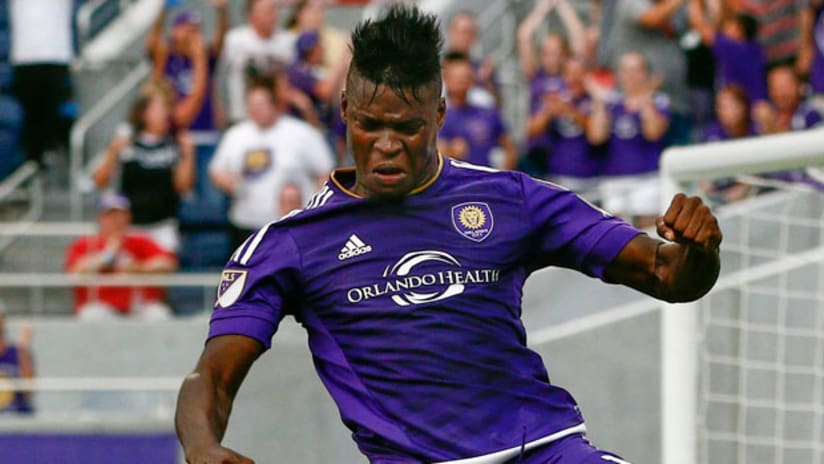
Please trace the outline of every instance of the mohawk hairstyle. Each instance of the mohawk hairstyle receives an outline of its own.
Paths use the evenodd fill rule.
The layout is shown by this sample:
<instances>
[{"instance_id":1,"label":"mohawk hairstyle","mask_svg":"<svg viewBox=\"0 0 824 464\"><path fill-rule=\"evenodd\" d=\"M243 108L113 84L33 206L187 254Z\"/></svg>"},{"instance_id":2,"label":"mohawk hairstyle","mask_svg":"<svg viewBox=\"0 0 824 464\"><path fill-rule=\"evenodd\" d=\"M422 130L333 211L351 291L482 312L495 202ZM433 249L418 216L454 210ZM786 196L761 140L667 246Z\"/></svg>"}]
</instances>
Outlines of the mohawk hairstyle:
<instances>
[{"instance_id":1,"label":"mohawk hairstyle","mask_svg":"<svg viewBox=\"0 0 824 464\"><path fill-rule=\"evenodd\" d=\"M377 86L386 85L401 98L406 99L404 91L409 91L416 100L420 100L418 91L422 86L441 81L440 51L443 44L439 21L435 16L423 13L415 6L396 4L387 9L377 21L368 19L360 23L352 34L352 69Z\"/></svg>"}]
</instances>

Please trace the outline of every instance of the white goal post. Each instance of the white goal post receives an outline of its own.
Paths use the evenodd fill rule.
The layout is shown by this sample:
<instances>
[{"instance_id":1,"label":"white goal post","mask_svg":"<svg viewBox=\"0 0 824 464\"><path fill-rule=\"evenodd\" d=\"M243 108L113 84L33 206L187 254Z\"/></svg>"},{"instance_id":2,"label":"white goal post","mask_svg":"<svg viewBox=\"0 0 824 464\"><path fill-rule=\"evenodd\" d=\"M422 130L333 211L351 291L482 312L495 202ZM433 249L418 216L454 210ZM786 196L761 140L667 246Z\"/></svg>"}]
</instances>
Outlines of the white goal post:
<instances>
[{"instance_id":1,"label":"white goal post","mask_svg":"<svg viewBox=\"0 0 824 464\"><path fill-rule=\"evenodd\" d=\"M824 165L824 128L800 132L716 143L670 148L662 156L660 172L662 184L662 207L666 208L674 194L686 190L686 186L697 181L735 176L792 170ZM699 457L699 339L699 303L664 306L662 314L661 392L662 464L696 464L704 461Z\"/></svg>"}]
</instances>

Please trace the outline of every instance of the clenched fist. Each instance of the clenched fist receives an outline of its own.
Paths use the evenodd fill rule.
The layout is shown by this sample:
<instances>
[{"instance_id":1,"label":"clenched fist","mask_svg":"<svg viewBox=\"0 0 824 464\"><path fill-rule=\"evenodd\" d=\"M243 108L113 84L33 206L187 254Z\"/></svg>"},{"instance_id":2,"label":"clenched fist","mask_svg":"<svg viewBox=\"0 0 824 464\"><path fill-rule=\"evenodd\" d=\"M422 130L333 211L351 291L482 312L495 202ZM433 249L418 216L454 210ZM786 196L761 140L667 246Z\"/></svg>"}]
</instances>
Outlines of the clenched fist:
<instances>
[{"instance_id":1,"label":"clenched fist","mask_svg":"<svg viewBox=\"0 0 824 464\"><path fill-rule=\"evenodd\" d=\"M688 197L682 193L678 193L673 199L665 214L657 219L657 231L660 236L667 240L708 252L717 252L722 239L722 234L716 218L699 197Z\"/></svg>"}]
</instances>

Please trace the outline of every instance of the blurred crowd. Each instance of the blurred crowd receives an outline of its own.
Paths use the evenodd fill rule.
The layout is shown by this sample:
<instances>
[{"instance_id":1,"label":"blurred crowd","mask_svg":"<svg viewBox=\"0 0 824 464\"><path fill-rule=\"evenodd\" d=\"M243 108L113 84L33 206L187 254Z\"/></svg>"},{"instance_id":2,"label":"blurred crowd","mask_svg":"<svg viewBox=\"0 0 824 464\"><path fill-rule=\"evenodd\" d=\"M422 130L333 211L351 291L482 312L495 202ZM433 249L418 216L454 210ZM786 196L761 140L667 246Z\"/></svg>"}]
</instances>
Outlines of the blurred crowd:
<instances>
[{"instance_id":1,"label":"blurred crowd","mask_svg":"<svg viewBox=\"0 0 824 464\"><path fill-rule=\"evenodd\" d=\"M518 169L572 188L594 203L641 226L649 226L658 211L660 194L657 172L661 153L667 146L732 139L808 129L822 122L818 99L824 89L824 0L538 0L517 29L518 60L528 99L529 117L524 127L508 127L503 117L504 95L494 60L480 53L478 22L471 11L461 11L444 20L443 81L448 110L438 149L447 156L501 169ZM284 7L278 0L245 0L243 24L233 27L227 0L209 0L215 24L206 24L199 13L168 1L145 40L145 54L152 64L152 76L144 85L126 120L93 170L93 181L104 194L99 201L100 235L80 239L70 250L66 268L71 272L152 272L216 267L257 228L305 204L334 167L351 164L338 104L349 62L348 33L326 25L329 0L299 0ZM144 288L141 298L116 295L107 299L78 293L77 311L95 318L121 314L141 314L150 318L172 314L162 306L162 292ZM704 185L705 192L722 203L753 195L753 187L729 179ZM180 234L213 228L225 236L226 247L211 247L208 242L185 243ZM35 143L24 137L27 154L37 160L43 139ZM25 135L43 124L26 118ZM38 106L19 94L24 107ZM59 72L64 72L63 49Z\"/></svg>"}]
</instances>

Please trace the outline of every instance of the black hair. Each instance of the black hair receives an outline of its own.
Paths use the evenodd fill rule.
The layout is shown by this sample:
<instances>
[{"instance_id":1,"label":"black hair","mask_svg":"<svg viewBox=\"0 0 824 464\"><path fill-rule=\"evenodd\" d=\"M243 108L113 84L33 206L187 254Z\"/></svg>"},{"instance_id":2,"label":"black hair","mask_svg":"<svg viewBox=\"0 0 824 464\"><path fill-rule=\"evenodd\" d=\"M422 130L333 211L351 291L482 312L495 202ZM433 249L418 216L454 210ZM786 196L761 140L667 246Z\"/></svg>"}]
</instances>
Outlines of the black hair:
<instances>
[{"instance_id":1,"label":"black hair","mask_svg":"<svg viewBox=\"0 0 824 464\"><path fill-rule=\"evenodd\" d=\"M405 91L409 91L416 100L420 101L419 91L421 87L435 83L440 87L441 77L440 52L443 42L438 19L433 15L423 13L415 6L396 4L387 9L377 21L368 19L357 25L351 37L353 56L350 77L354 71L377 86L386 85L401 98L406 100Z\"/></svg>"},{"instance_id":2,"label":"black hair","mask_svg":"<svg viewBox=\"0 0 824 464\"><path fill-rule=\"evenodd\" d=\"M758 32L759 28L758 20L754 17L750 15L741 13L736 15L735 20L741 27L743 31L746 41L751 42L757 39Z\"/></svg>"}]
</instances>

